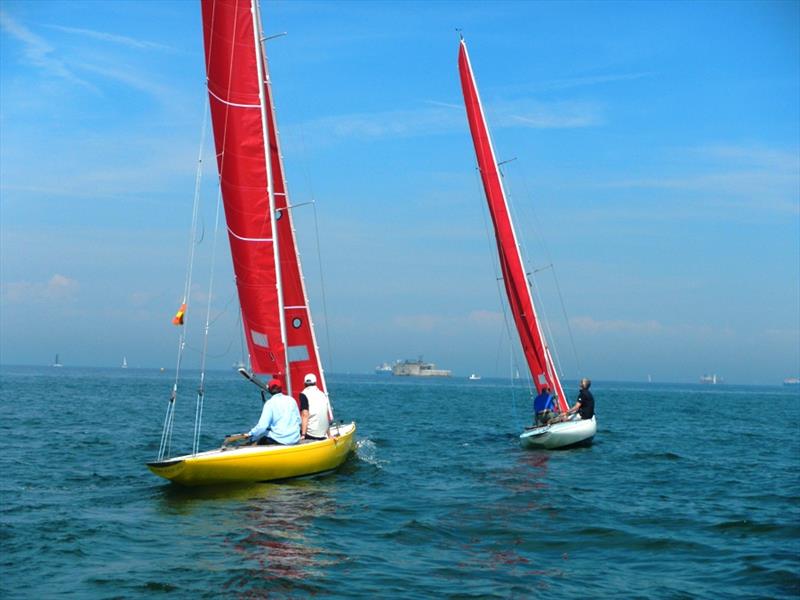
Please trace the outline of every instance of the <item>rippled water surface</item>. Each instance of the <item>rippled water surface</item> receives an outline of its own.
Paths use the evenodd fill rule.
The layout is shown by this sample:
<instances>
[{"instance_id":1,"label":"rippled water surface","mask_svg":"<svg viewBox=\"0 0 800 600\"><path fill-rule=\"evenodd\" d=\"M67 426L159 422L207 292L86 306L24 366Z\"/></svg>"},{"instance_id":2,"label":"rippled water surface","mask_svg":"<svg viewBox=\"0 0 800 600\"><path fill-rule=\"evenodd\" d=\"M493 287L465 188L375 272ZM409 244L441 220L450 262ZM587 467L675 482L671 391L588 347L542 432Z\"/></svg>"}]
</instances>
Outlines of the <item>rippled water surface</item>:
<instances>
[{"instance_id":1,"label":"rippled water surface","mask_svg":"<svg viewBox=\"0 0 800 600\"><path fill-rule=\"evenodd\" d=\"M593 447L559 452L521 451L516 440L527 414L527 401L505 381L427 380L371 376L332 376L330 382L337 418L358 421L358 452L334 475L285 483L198 490L178 488L150 474L143 464L156 456L171 375L145 370L95 370L3 367L0 371L0 429L3 438L0 521L0 597L27 598L67 595L84 598L138 597L167 594L175 597L370 598L646 597L651 598L798 597L800 586L800 399L795 389L762 387L594 384L599 430ZM252 386L232 373L214 374L207 392L202 448L218 446L224 434L248 429L257 420L261 403ZM179 400L173 455L190 449L194 410L193 381Z\"/></svg>"}]
</instances>

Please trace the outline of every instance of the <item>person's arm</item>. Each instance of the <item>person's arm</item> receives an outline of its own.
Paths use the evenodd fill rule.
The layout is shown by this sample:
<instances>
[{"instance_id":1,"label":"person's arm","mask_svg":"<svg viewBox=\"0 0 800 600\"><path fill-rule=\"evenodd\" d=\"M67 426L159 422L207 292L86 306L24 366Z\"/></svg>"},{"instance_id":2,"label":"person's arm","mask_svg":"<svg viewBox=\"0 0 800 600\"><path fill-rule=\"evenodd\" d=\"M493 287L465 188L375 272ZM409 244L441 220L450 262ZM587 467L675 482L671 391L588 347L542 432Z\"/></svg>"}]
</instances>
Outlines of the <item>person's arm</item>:
<instances>
[{"instance_id":1,"label":"person's arm","mask_svg":"<svg viewBox=\"0 0 800 600\"><path fill-rule=\"evenodd\" d=\"M252 439L257 439L264 435L269 429L272 423L273 416L271 403L268 400L264 405L259 421L246 435Z\"/></svg>"},{"instance_id":2,"label":"person's arm","mask_svg":"<svg viewBox=\"0 0 800 600\"><path fill-rule=\"evenodd\" d=\"M303 393L299 395L300 401L301 430L300 431L301 439L305 438L307 431L308 422L309 416L309 406L307 396Z\"/></svg>"}]
</instances>

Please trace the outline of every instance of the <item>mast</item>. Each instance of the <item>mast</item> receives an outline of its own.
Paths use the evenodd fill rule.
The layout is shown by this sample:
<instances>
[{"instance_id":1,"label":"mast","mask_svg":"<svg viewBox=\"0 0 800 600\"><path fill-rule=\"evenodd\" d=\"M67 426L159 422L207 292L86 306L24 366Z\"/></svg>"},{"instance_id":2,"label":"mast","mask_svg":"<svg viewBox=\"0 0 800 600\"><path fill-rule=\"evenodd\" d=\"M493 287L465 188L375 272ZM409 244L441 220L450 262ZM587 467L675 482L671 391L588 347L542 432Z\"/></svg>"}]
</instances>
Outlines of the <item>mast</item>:
<instances>
[{"instance_id":1,"label":"mast","mask_svg":"<svg viewBox=\"0 0 800 600\"><path fill-rule=\"evenodd\" d=\"M460 44L458 61L459 71L468 120L484 190L493 224L504 286L526 360L537 391L545 383L556 394L559 407L564 412L568 407L563 390L537 316L515 229L510 213L482 104L480 99L465 42L462 37Z\"/></svg>"},{"instance_id":2,"label":"mast","mask_svg":"<svg viewBox=\"0 0 800 600\"><path fill-rule=\"evenodd\" d=\"M265 76L265 53L262 48L263 38L258 0L251 0L251 10L253 21L254 47L257 65L259 98L263 135L264 154L266 169L266 181L269 203L270 227L273 234L273 249L275 268L281 344L288 349L281 270L279 239L277 232L276 208L273 179L270 141L270 133L267 100L265 90L267 84ZM288 351L284 352L285 386L285 393L291 396L292 392L291 377Z\"/></svg>"}]
</instances>

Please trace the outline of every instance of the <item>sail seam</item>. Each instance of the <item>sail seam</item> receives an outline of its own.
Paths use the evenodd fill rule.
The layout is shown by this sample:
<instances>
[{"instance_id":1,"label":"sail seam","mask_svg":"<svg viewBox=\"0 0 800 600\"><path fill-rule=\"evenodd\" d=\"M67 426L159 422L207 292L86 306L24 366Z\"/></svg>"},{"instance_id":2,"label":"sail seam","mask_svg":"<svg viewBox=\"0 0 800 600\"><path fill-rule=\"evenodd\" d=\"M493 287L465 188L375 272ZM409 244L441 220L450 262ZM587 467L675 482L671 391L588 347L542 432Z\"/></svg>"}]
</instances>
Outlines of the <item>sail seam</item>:
<instances>
[{"instance_id":1,"label":"sail seam","mask_svg":"<svg viewBox=\"0 0 800 600\"><path fill-rule=\"evenodd\" d=\"M256 238L244 237L237 234L228 227L228 232L234 237L242 241L255 242L269 242L269 243L273 242L273 238Z\"/></svg>"},{"instance_id":2,"label":"sail seam","mask_svg":"<svg viewBox=\"0 0 800 600\"><path fill-rule=\"evenodd\" d=\"M244 108L260 108L260 105L245 104L229 102L217 95L208 87L208 93L214 98L220 102L228 106Z\"/></svg>"}]
</instances>

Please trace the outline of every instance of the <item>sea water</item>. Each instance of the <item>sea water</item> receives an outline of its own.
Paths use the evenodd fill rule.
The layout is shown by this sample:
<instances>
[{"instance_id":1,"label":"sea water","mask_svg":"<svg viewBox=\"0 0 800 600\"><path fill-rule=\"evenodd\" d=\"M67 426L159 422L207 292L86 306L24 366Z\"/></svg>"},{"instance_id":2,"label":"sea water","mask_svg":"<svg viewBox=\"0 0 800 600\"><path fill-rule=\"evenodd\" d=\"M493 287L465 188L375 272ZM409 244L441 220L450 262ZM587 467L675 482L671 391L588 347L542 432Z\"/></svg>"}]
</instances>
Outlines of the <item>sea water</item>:
<instances>
[{"instance_id":1,"label":"sea water","mask_svg":"<svg viewBox=\"0 0 800 600\"><path fill-rule=\"evenodd\" d=\"M242 597L405 598L574 598L603 597L678 598L791 598L800 595L800 403L796 388L594 383L599 428L592 447L563 451L529 451L518 447L518 435L530 417L526 393L503 380L417 379L386 376L331 376L329 382L337 419L358 422L358 451L335 474L285 483L185 490L154 476L144 466L157 455L162 423L174 376L156 371L4 367L0 372L0 429L3 439L0 522L0 595L4 598L127 598L161 596L196 598ZM202 449L218 447L224 435L249 429L257 420L262 403L254 386L232 373L210 373L203 414ZM172 454L191 450L197 378L190 374L180 383Z\"/></svg>"}]
</instances>

